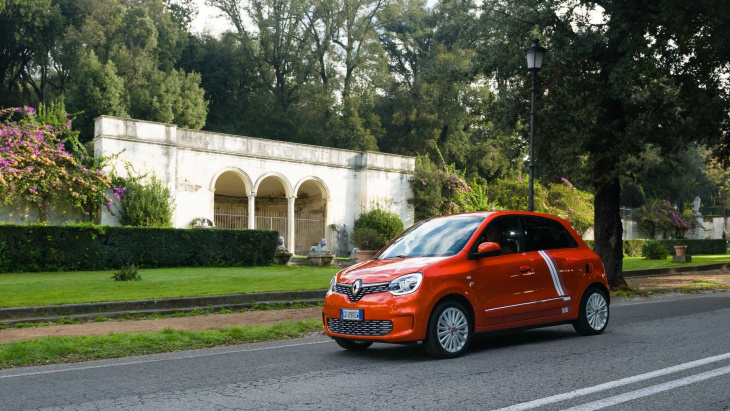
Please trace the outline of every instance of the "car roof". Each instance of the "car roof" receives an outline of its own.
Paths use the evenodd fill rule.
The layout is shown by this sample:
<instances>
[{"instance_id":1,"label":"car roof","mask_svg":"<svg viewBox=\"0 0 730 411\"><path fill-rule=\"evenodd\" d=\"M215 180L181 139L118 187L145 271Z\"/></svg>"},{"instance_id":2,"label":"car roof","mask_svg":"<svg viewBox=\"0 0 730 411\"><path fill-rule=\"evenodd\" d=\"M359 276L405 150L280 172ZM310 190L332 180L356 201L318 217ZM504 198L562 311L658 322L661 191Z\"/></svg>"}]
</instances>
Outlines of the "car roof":
<instances>
[{"instance_id":1,"label":"car roof","mask_svg":"<svg viewBox=\"0 0 730 411\"><path fill-rule=\"evenodd\" d=\"M462 216L487 217L495 215L520 215L537 216L550 218L554 219L565 220L561 218L553 215L548 214L532 212L517 210L500 210L498 211L485 211L469 212L446 215L433 217L434 218L446 218L451 217Z\"/></svg>"}]
</instances>

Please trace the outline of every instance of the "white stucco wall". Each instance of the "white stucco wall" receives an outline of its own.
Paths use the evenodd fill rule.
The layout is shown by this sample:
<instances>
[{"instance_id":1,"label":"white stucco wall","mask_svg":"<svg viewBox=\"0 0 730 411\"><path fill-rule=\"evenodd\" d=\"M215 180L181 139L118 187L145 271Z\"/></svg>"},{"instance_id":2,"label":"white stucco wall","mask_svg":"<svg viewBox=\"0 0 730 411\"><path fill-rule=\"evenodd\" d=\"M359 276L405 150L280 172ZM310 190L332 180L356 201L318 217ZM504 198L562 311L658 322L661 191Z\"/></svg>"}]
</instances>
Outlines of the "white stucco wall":
<instances>
[{"instance_id":1,"label":"white stucco wall","mask_svg":"<svg viewBox=\"0 0 730 411\"><path fill-rule=\"evenodd\" d=\"M360 152L178 128L173 125L103 116L96 119L94 145L95 154L109 155L120 153L116 165L117 173L124 175L123 162L129 162L138 173L153 173L168 184L175 196L176 206L173 222L175 227L187 227L194 218L207 218L213 220L215 183L218 176L226 171L236 171L245 177L247 193L255 195L259 184L266 177L274 174L284 181L286 196L295 196L297 188L305 181L316 179L324 185L328 194L326 224L344 224L350 232L356 218L373 203L378 203L399 214L406 227L414 222L414 210L407 200L413 196L407 180L415 167L415 158L374 152ZM114 224L116 217L106 213L102 217L102 224ZM335 232L328 227L326 234L329 242L334 246Z\"/></svg>"}]
</instances>

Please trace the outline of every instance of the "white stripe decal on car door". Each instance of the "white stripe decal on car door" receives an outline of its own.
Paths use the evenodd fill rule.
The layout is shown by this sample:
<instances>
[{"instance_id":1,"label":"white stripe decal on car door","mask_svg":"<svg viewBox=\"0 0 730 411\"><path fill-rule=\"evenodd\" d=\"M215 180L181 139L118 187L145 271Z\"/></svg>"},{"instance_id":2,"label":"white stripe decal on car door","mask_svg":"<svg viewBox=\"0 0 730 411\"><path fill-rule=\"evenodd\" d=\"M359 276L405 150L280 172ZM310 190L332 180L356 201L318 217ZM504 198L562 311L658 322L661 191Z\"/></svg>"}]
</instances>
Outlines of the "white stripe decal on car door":
<instances>
[{"instance_id":1,"label":"white stripe decal on car door","mask_svg":"<svg viewBox=\"0 0 730 411\"><path fill-rule=\"evenodd\" d=\"M545 251L539 251L539 253L544 260L548 267L558 296L566 295L565 291L562 286L560 278L559 270L556 263L549 254Z\"/></svg>"}]
</instances>

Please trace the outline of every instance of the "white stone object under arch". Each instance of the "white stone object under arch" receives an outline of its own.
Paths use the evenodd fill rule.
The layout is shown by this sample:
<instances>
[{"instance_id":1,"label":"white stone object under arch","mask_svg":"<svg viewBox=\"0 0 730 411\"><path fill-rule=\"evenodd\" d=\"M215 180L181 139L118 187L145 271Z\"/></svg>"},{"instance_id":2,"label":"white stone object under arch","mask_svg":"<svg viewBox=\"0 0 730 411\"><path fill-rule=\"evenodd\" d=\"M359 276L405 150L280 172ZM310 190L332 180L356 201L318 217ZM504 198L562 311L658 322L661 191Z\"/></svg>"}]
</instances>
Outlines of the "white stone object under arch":
<instances>
[{"instance_id":1,"label":"white stone object under arch","mask_svg":"<svg viewBox=\"0 0 730 411\"><path fill-rule=\"evenodd\" d=\"M226 181L232 184L231 175L239 177L248 204L241 209L247 211L249 227L255 226L256 207L263 207L259 189L266 183L271 190L274 179L283 185L289 231L285 237L287 247L291 250L295 248L294 211L304 201L304 197L296 198L304 186L309 195L316 194L315 186L320 188L321 196L311 201L321 201L324 215L325 237L332 246L337 234L329 227L335 224L344 224L350 232L356 218L376 202L399 214L406 227L413 223L414 216L413 207L407 201L413 196L408 181L415 166L415 158L376 152L361 152L179 128L174 125L104 116L95 119L94 153L108 156L120 153L116 161L116 172L124 173L123 162L129 162L138 173L153 173L173 190L176 205L173 226L186 229L194 218L207 218L214 221L214 207L216 196L216 183L226 172ZM103 211L102 224L118 224L115 217Z\"/></svg>"}]
</instances>

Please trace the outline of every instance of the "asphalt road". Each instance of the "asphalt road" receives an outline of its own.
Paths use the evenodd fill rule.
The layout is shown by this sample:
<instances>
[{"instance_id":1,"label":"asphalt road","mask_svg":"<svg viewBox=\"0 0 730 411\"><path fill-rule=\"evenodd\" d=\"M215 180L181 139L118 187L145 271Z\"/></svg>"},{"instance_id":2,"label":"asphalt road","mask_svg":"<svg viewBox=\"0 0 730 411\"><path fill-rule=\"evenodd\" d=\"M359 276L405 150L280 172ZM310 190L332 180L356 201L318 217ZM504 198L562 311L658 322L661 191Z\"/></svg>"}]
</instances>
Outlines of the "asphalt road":
<instances>
[{"instance_id":1,"label":"asphalt road","mask_svg":"<svg viewBox=\"0 0 730 411\"><path fill-rule=\"evenodd\" d=\"M569 325L481 338L474 343L469 354L456 360L431 360L421 347L377 344L364 352L347 352L323 337L103 361L0 371L0 409L121 409L152 410L253 409L259 410L354 409L370 410L419 409L546 409L691 410L730 410L730 292L707 295L613 304L608 329L601 337L579 337Z\"/></svg>"}]
</instances>

